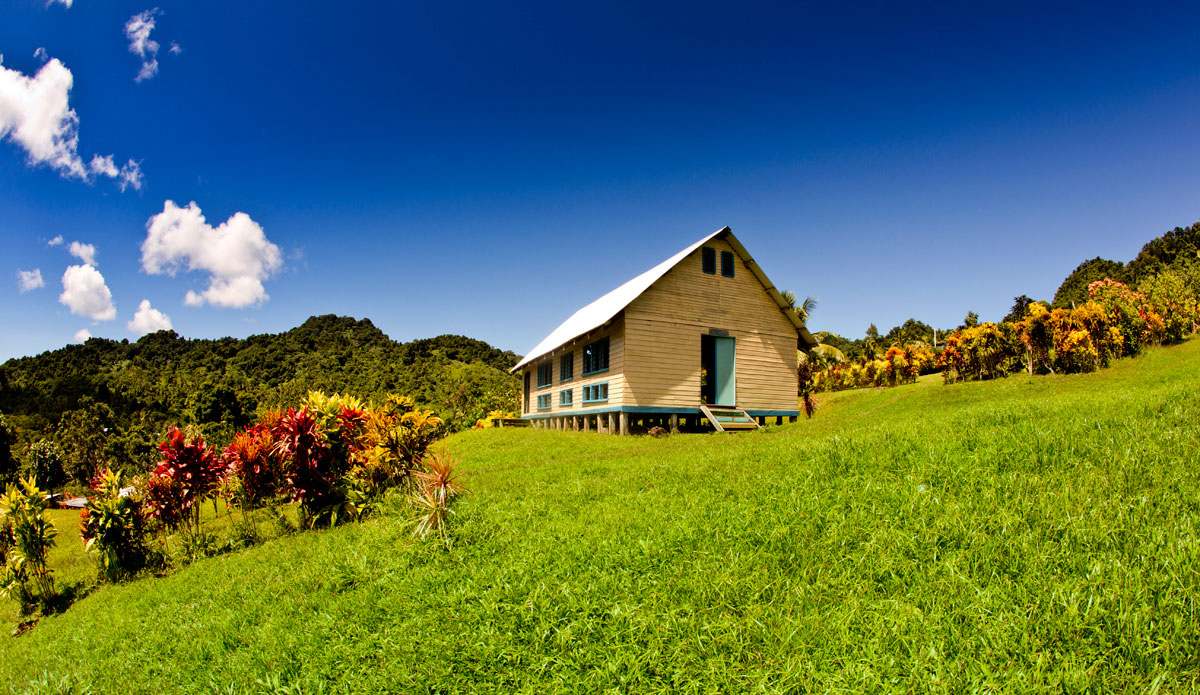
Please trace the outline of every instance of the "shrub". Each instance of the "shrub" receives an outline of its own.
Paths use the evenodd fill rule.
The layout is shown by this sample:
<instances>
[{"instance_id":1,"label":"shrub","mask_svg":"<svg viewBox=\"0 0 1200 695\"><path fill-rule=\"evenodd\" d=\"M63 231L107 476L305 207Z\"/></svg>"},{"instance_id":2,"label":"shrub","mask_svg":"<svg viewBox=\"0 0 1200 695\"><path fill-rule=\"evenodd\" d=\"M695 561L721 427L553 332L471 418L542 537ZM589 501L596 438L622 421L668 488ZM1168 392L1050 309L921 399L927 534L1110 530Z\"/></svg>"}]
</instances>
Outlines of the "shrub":
<instances>
[{"instance_id":1,"label":"shrub","mask_svg":"<svg viewBox=\"0 0 1200 695\"><path fill-rule=\"evenodd\" d=\"M1076 330L1071 332L1058 344L1056 349L1059 362L1063 369L1068 372L1090 372L1095 370L1099 367L1100 359L1089 332L1085 330Z\"/></svg>"},{"instance_id":2,"label":"shrub","mask_svg":"<svg viewBox=\"0 0 1200 695\"><path fill-rule=\"evenodd\" d=\"M348 467L348 460L335 460L320 424L306 407L299 410L289 409L280 420L274 433L277 450L285 462L285 476L290 488L292 499L299 502L310 526L319 523L324 517L334 521L337 509L344 500L344 489L338 488Z\"/></svg>"},{"instance_id":3,"label":"shrub","mask_svg":"<svg viewBox=\"0 0 1200 695\"><path fill-rule=\"evenodd\" d=\"M0 484L4 484L13 480L17 475L18 464L12 452L12 446L15 440L14 430L9 426L2 413L0 413Z\"/></svg>"},{"instance_id":4,"label":"shrub","mask_svg":"<svg viewBox=\"0 0 1200 695\"><path fill-rule=\"evenodd\" d=\"M134 490L126 491L132 494L122 494L121 475L105 468L92 483L93 494L81 514L80 532L88 551L98 555L102 577L110 581L115 581L133 574L145 567L150 554L144 538L144 519L139 501L134 497Z\"/></svg>"},{"instance_id":5,"label":"shrub","mask_svg":"<svg viewBox=\"0 0 1200 695\"><path fill-rule=\"evenodd\" d=\"M510 411L496 410L492 410L483 418L478 419L472 429L480 429L495 428L497 420L504 419L514 419L519 417L518 413Z\"/></svg>"},{"instance_id":6,"label":"shrub","mask_svg":"<svg viewBox=\"0 0 1200 695\"><path fill-rule=\"evenodd\" d=\"M48 489L53 490L58 488L65 484L68 479L65 469L62 452L58 445L48 440L39 440L30 447L25 468L25 475L36 479Z\"/></svg>"},{"instance_id":7,"label":"shrub","mask_svg":"<svg viewBox=\"0 0 1200 695\"><path fill-rule=\"evenodd\" d=\"M1018 340L1010 324L995 324L989 322L970 327L959 329L947 337L945 347L937 363L942 370L944 381L948 382L973 379L985 380L1005 375L1018 354Z\"/></svg>"},{"instance_id":8,"label":"shrub","mask_svg":"<svg viewBox=\"0 0 1200 695\"><path fill-rule=\"evenodd\" d=\"M1054 344L1053 330L1050 324L1050 312L1044 304L1040 303L1028 304L1023 320L1015 324L1016 335L1026 350L1026 367L1029 374L1039 373L1043 369L1053 372L1051 354Z\"/></svg>"},{"instance_id":9,"label":"shrub","mask_svg":"<svg viewBox=\"0 0 1200 695\"><path fill-rule=\"evenodd\" d=\"M210 496L216 489L224 470L223 466L201 436L196 436L189 442L182 431L173 427L168 430L167 440L157 446L163 458L148 480L145 501L150 513L166 525L173 528L190 525L193 532L199 531L199 503Z\"/></svg>"},{"instance_id":10,"label":"shrub","mask_svg":"<svg viewBox=\"0 0 1200 695\"><path fill-rule=\"evenodd\" d=\"M1155 308L1155 313L1162 322L1162 332L1164 343L1179 343L1189 333L1195 330L1197 298L1188 286L1186 274L1172 269L1166 269L1142 283L1140 287L1151 306Z\"/></svg>"},{"instance_id":11,"label":"shrub","mask_svg":"<svg viewBox=\"0 0 1200 695\"><path fill-rule=\"evenodd\" d=\"M1161 319L1149 316L1153 311L1145 296L1131 290L1124 284L1107 278L1088 285L1088 292L1090 299L1100 305L1108 316L1110 322L1117 326L1122 336L1123 355L1135 355L1140 353L1143 346L1161 340Z\"/></svg>"},{"instance_id":12,"label":"shrub","mask_svg":"<svg viewBox=\"0 0 1200 695\"><path fill-rule=\"evenodd\" d=\"M0 595L15 599L21 604L22 612L28 612L37 600L44 610L56 597L52 572L47 565L47 553L55 544L56 530L44 514L46 504L44 491L38 488L34 478L27 478L8 486L5 494L0 497L0 534L5 537L4 566L0 581Z\"/></svg>"},{"instance_id":13,"label":"shrub","mask_svg":"<svg viewBox=\"0 0 1200 695\"><path fill-rule=\"evenodd\" d=\"M414 410L410 400L391 395L383 407L370 409L355 455L354 476L366 482L370 488L380 492L390 487L410 482L412 474L431 443L444 434L444 422L430 411Z\"/></svg>"},{"instance_id":14,"label":"shrub","mask_svg":"<svg viewBox=\"0 0 1200 695\"><path fill-rule=\"evenodd\" d=\"M258 423L237 434L226 448L222 456L222 461L232 484L232 500L245 510L258 508L277 498L281 493L285 483L283 461L277 448L275 435L267 424Z\"/></svg>"}]
</instances>

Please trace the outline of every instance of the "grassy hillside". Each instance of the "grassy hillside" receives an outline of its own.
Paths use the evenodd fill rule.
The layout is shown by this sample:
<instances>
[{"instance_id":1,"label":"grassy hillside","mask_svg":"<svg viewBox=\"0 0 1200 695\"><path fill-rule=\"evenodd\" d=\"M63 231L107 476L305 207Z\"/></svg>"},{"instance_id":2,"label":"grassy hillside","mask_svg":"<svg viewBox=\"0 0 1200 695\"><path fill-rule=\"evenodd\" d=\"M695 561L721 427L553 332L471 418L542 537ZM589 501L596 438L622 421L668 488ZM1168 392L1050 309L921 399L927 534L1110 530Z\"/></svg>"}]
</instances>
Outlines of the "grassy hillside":
<instances>
[{"instance_id":1,"label":"grassy hillside","mask_svg":"<svg viewBox=\"0 0 1200 695\"><path fill-rule=\"evenodd\" d=\"M33 692L615 692L992 691L1192 691L1200 686L1200 544L1196 526L1200 504L1200 341L1194 340L1086 376L1026 378L943 387L933 380L895 389L831 394L815 420L745 435L687 435L661 439L514 430L465 432L448 443L462 457L471 494L458 506L453 550L412 544L397 514L384 514L365 524L284 538L238 553L199 562L176 574L103 589L20 637L0 639L0 687Z\"/></svg>"}]
</instances>

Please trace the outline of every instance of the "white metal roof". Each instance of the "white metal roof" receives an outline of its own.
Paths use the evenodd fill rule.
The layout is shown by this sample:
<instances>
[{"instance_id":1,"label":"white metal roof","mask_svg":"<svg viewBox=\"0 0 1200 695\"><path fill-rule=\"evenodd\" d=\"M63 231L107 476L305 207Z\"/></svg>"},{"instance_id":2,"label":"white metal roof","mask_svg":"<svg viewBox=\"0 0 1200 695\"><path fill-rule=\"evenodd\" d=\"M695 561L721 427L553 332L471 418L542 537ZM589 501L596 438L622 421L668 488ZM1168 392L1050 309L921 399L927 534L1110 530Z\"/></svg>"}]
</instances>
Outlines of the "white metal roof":
<instances>
[{"instance_id":1,"label":"white metal roof","mask_svg":"<svg viewBox=\"0 0 1200 695\"><path fill-rule=\"evenodd\" d=\"M580 309L530 350L527 355L509 371L513 373L571 340L608 322L677 264L701 246L724 232L730 244L765 287L781 308L787 305L743 247L732 235L729 227L724 227L700 239L654 267L639 275ZM816 344L804 326L792 312L785 311L809 344Z\"/></svg>"}]
</instances>

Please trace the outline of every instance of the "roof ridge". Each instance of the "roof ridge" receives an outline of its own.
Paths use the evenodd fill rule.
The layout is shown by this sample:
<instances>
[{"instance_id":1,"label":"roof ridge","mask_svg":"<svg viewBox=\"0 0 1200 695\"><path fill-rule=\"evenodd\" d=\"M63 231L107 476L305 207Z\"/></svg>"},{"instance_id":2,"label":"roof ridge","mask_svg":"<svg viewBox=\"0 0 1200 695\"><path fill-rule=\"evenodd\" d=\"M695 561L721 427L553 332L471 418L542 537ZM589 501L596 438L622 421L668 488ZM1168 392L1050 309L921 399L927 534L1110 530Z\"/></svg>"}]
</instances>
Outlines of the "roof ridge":
<instances>
[{"instance_id":1,"label":"roof ridge","mask_svg":"<svg viewBox=\"0 0 1200 695\"><path fill-rule=\"evenodd\" d=\"M509 372L514 372L571 340L608 322L670 270L698 248L714 238L723 234L733 240L732 246L743 259L771 297L783 308L785 304L777 291L769 282L745 249L733 236L730 228L726 226L705 236L663 261L579 309L530 350ZM785 312L808 342L813 342L806 328L792 312Z\"/></svg>"}]
</instances>

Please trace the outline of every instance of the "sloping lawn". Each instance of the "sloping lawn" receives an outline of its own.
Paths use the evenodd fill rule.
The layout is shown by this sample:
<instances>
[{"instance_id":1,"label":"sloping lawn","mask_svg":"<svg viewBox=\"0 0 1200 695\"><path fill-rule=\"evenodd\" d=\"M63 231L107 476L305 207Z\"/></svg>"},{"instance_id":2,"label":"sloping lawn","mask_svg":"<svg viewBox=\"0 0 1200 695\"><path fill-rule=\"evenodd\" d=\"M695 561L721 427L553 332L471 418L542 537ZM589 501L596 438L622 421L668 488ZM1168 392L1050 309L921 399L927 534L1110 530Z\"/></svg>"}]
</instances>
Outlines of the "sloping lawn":
<instances>
[{"instance_id":1,"label":"sloping lawn","mask_svg":"<svg viewBox=\"0 0 1200 695\"><path fill-rule=\"evenodd\" d=\"M1027 378L943 387L936 379L894 389L827 394L815 420L742 435L679 435L664 439L525 430L473 431L450 439L472 493L456 507L452 548L412 543L399 504L363 524L281 538L244 551L195 563L174 575L103 588L18 638L0 638L0 686L16 692L410 692L696 692L894 691L899 692L1192 691L1200 687L1200 538L1200 341L1194 340L1089 375Z\"/></svg>"}]
</instances>

